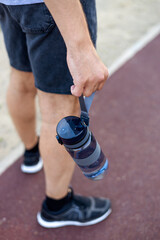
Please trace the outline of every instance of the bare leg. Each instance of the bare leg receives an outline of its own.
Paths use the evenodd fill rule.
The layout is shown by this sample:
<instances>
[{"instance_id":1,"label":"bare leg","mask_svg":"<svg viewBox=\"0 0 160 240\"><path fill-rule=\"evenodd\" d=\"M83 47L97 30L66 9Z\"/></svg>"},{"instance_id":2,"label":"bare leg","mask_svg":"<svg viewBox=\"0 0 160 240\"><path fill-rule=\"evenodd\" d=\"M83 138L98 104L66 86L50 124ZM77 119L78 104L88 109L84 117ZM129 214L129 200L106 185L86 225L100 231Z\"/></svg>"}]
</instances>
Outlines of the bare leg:
<instances>
[{"instance_id":1,"label":"bare leg","mask_svg":"<svg viewBox=\"0 0 160 240\"><path fill-rule=\"evenodd\" d=\"M52 198L59 199L63 197L67 194L68 188L74 169L75 164L74 163L70 156L64 148L64 147L59 144L56 139L56 127L58 122L64 117L70 115L74 115L79 116L79 105L78 98L74 97L75 96L63 95L46 93L38 90L38 94L40 103L40 107L42 116L42 123L40 143L40 147L41 155L43 159L44 163L45 176L46 184L46 195Z\"/></svg>"},{"instance_id":2,"label":"bare leg","mask_svg":"<svg viewBox=\"0 0 160 240\"><path fill-rule=\"evenodd\" d=\"M13 68L11 68L11 77L10 82L7 93L7 102L9 110L11 117L21 139L25 145L26 148L29 149L33 147L36 143L37 142L37 138L35 130L36 123L35 118L35 98L37 91L34 85L34 78L32 73L19 71Z\"/></svg>"}]
</instances>

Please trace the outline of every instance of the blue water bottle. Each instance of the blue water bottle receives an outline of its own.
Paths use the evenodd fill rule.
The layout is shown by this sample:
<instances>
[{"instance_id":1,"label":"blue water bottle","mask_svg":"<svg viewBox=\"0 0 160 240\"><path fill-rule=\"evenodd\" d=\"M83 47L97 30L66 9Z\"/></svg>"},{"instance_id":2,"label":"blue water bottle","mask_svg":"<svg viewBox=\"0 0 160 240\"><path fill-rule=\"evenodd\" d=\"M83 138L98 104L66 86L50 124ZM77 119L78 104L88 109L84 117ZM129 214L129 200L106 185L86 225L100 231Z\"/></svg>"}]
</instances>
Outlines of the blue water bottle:
<instances>
[{"instance_id":1,"label":"blue water bottle","mask_svg":"<svg viewBox=\"0 0 160 240\"><path fill-rule=\"evenodd\" d=\"M58 123L56 131L58 132L56 137L59 143L64 145L66 149L69 153L73 159L80 168L85 176L90 179L95 180L102 179L108 167L108 161L106 158L93 134L89 129L89 114L88 114L93 98L94 94L90 96L92 97L84 98L82 95L79 99L81 108L81 118L74 116L69 116L64 118Z\"/></svg>"}]
</instances>

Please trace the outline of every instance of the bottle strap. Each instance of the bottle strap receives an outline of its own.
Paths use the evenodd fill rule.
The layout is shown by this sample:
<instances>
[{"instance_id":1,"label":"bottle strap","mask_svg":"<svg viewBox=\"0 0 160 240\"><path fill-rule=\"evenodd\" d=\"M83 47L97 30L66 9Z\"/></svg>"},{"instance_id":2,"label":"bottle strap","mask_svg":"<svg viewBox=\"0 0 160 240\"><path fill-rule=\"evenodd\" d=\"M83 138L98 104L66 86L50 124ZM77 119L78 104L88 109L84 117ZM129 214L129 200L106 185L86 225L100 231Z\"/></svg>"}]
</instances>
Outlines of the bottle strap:
<instances>
[{"instance_id":1,"label":"bottle strap","mask_svg":"<svg viewBox=\"0 0 160 240\"><path fill-rule=\"evenodd\" d=\"M94 92L90 97L84 97L83 95L80 97L79 98L80 106L81 110L81 114L80 118L85 122L88 127L89 125L89 111L95 94Z\"/></svg>"}]
</instances>

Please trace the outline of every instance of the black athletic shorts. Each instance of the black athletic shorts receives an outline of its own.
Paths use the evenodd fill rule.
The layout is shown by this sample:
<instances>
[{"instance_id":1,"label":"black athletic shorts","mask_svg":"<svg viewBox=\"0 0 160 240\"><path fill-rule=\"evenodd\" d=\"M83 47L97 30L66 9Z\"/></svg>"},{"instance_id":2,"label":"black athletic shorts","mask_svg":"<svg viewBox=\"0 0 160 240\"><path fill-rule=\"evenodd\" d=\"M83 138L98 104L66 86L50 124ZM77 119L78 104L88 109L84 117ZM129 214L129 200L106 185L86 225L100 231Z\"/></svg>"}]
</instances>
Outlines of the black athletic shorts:
<instances>
[{"instance_id":1,"label":"black athletic shorts","mask_svg":"<svg viewBox=\"0 0 160 240\"><path fill-rule=\"evenodd\" d=\"M66 47L63 39L55 22L48 9L44 3L35 4L12 6L7 6L3 4L0 4L0 21L9 58L11 66L19 70L29 72L33 72L35 79L35 86L39 89L45 92L64 94L71 94L70 90L70 86L73 85L73 80L69 71L66 60ZM82 5L85 13L92 41L96 45L97 27L97 22L95 0L81 0Z\"/></svg>"}]
</instances>

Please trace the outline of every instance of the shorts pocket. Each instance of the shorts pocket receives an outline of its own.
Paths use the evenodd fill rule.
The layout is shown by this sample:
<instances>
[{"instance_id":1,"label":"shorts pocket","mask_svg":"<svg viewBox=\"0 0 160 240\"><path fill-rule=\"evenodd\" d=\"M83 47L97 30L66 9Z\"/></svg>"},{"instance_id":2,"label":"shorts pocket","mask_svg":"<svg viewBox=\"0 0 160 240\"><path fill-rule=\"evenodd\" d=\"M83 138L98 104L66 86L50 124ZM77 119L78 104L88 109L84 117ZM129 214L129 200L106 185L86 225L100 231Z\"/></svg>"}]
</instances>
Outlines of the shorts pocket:
<instances>
[{"instance_id":1,"label":"shorts pocket","mask_svg":"<svg viewBox=\"0 0 160 240\"><path fill-rule=\"evenodd\" d=\"M8 6L8 9L12 18L19 24L24 32L29 33L34 33L49 32L55 25L54 19L53 18L48 9L44 3L37 3L39 4L20 5L12 6Z\"/></svg>"}]
</instances>

